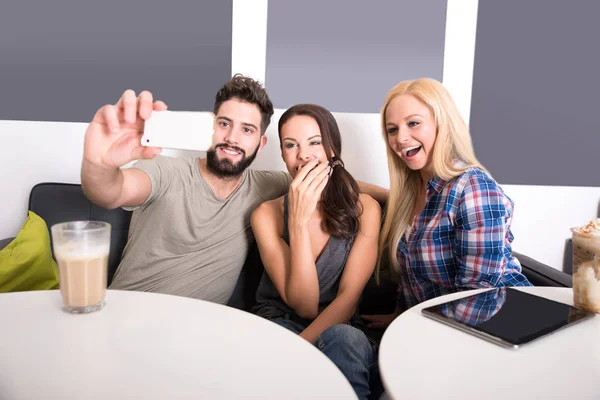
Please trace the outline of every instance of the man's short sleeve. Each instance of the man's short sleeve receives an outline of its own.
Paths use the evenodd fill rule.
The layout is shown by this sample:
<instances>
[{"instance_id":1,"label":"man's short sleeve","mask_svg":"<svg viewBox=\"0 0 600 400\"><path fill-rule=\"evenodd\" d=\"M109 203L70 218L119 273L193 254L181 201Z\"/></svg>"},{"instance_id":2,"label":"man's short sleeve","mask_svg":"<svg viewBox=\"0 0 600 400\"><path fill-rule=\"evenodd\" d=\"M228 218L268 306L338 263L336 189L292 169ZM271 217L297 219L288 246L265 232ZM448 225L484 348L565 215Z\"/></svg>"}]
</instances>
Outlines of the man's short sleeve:
<instances>
[{"instance_id":1,"label":"man's short sleeve","mask_svg":"<svg viewBox=\"0 0 600 400\"><path fill-rule=\"evenodd\" d=\"M149 160L139 160L130 168L136 168L146 173L150 179L151 183L151 191L149 196L141 205L132 207L124 207L122 208L128 211L132 211L140 207L143 207L150 203L155 199L162 196L166 191L172 182L174 170L173 163L173 159L163 156L157 156Z\"/></svg>"},{"instance_id":2,"label":"man's short sleeve","mask_svg":"<svg viewBox=\"0 0 600 400\"><path fill-rule=\"evenodd\" d=\"M276 197L277 198L282 196L288 193L291 181L292 180L290 175L286 172L280 171L272 171L274 174L275 180L277 180L278 181L277 186L279 186L279 192Z\"/></svg>"},{"instance_id":3,"label":"man's short sleeve","mask_svg":"<svg viewBox=\"0 0 600 400\"><path fill-rule=\"evenodd\" d=\"M252 170L252 173L257 184L259 192L264 201L272 200L282 196L288 192L291 181L291 177L287 172L281 171Z\"/></svg>"}]
</instances>

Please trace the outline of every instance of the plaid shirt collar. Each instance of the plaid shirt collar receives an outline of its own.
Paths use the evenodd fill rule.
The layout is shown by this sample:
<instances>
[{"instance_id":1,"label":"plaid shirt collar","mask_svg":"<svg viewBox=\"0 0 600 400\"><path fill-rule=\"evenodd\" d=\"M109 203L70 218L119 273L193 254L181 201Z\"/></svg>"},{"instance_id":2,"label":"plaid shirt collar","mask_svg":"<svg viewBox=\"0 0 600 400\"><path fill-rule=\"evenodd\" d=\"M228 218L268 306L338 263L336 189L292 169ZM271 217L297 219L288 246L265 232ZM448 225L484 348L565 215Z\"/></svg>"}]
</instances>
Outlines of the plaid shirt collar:
<instances>
[{"instance_id":1,"label":"plaid shirt collar","mask_svg":"<svg viewBox=\"0 0 600 400\"><path fill-rule=\"evenodd\" d=\"M436 175L431 179L430 179L426 186L427 190L431 189L435 190L438 195L447 183L451 180L447 179L444 179ZM453 165L457 167L466 167L467 165L465 162L459 159L454 159L452 162Z\"/></svg>"},{"instance_id":2,"label":"plaid shirt collar","mask_svg":"<svg viewBox=\"0 0 600 400\"><path fill-rule=\"evenodd\" d=\"M439 194L443 188L448 182L450 180L445 180L437 176L434 176L427 184L427 189L432 189L436 191Z\"/></svg>"}]
</instances>

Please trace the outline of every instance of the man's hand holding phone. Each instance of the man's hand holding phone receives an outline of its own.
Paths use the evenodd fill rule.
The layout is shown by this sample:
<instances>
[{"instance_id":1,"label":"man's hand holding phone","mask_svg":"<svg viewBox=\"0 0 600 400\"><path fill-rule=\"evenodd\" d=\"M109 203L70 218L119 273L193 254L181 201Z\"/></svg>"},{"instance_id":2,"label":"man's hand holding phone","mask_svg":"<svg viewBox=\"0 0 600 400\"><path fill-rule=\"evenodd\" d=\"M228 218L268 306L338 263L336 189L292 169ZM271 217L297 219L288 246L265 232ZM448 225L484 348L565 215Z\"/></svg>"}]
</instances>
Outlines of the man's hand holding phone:
<instances>
[{"instance_id":1,"label":"man's hand holding phone","mask_svg":"<svg viewBox=\"0 0 600 400\"><path fill-rule=\"evenodd\" d=\"M97 111L86 132L84 143L84 161L101 168L111 169L118 168L136 159L149 159L160 153L161 149L153 147L142 147L140 140L144 131L145 121L149 119L154 111L163 111L167 109L167 105L161 101L154 101L151 93L143 90L137 98L134 90L126 90L115 105L106 105Z\"/></svg>"}]
</instances>

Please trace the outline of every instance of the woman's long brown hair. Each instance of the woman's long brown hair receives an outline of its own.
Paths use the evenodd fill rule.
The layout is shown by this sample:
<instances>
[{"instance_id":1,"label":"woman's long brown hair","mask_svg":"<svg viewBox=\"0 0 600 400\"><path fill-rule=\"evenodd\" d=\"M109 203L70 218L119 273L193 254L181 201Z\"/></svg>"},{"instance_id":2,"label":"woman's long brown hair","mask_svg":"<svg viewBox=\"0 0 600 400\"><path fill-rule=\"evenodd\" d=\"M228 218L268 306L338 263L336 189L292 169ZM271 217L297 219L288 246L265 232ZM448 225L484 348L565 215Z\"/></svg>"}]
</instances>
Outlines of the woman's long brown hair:
<instances>
[{"instance_id":1,"label":"woman's long brown hair","mask_svg":"<svg viewBox=\"0 0 600 400\"><path fill-rule=\"evenodd\" d=\"M285 111L279 120L278 127L279 137L281 143L281 132L283 125L293 117L298 115L312 117L317 123L321 133L322 143L329 161L329 165L333 166L331 175L321 197L325 215L325 225L328 232L333 236L347 239L357 234L359 226L358 220L362 212L362 207L359 202L359 188L357 182L345 168L341 156L341 135L336 121L333 115L323 107L312 104L298 104Z\"/></svg>"}]
</instances>

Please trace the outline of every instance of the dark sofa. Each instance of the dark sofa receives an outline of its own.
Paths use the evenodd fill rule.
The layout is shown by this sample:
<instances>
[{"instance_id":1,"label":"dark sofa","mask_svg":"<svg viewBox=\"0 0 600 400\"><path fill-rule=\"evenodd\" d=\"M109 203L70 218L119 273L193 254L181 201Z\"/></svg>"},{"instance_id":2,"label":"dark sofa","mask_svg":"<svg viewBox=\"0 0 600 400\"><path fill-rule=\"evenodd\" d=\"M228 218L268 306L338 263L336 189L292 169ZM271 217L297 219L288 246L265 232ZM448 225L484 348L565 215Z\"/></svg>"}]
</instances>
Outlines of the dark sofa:
<instances>
[{"instance_id":1,"label":"dark sofa","mask_svg":"<svg viewBox=\"0 0 600 400\"><path fill-rule=\"evenodd\" d=\"M91 203L85 196L80 184L50 183L40 183L31 189L28 208L44 219L49 227L56 223L72 220L100 220L109 222L112 226L111 239L111 245L108 270L109 284L118 265L127 240L131 212L120 209L106 210ZM233 294L228 304L239 309L249 311L254 304L256 288L262 274L263 268L256 244L251 248ZM523 266L523 272L535 286L545 286L572 287L572 281L571 276L534 260L522 254L514 253ZM389 313L393 311L395 306L395 284L391 282L384 282L380 285L376 285L373 279L364 291L361 307L361 312L368 314L375 313ZM0 240L0 250L10 242L11 238Z\"/></svg>"}]
</instances>

